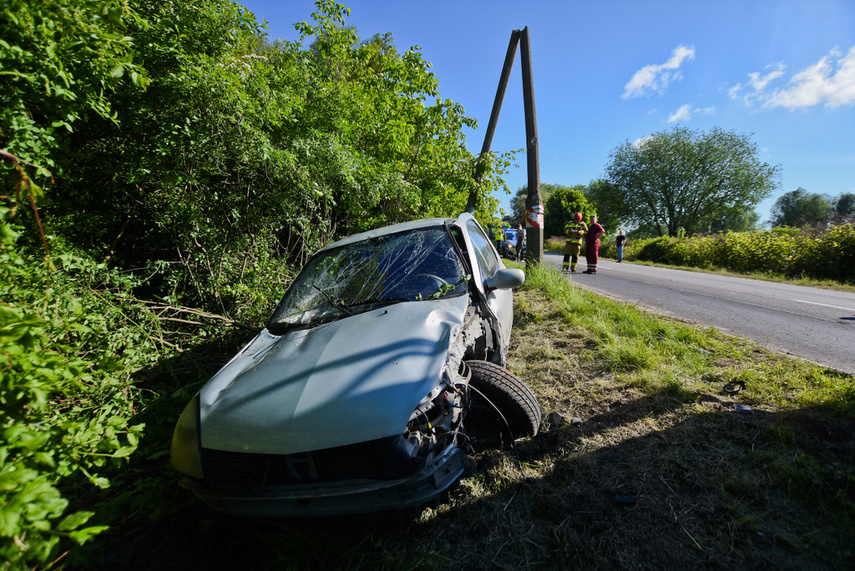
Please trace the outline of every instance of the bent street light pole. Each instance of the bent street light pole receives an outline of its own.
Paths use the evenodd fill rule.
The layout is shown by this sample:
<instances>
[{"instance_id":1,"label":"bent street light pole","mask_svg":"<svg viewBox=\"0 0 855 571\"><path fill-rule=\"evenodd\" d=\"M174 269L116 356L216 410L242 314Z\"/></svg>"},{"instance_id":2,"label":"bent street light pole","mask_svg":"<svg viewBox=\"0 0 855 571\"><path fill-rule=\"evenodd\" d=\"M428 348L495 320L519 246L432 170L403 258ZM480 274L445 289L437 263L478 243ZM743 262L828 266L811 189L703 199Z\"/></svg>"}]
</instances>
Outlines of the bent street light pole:
<instances>
[{"instance_id":1,"label":"bent street light pole","mask_svg":"<svg viewBox=\"0 0 855 571\"><path fill-rule=\"evenodd\" d=\"M529 30L526 26L522 32L520 45L521 51L522 78L525 113L525 123L527 144L526 148L527 156L527 173L528 195L526 201L526 264L541 264L543 260L543 240L544 210L540 188L539 169L539 153L532 72L530 44L529 39Z\"/></svg>"}]
</instances>

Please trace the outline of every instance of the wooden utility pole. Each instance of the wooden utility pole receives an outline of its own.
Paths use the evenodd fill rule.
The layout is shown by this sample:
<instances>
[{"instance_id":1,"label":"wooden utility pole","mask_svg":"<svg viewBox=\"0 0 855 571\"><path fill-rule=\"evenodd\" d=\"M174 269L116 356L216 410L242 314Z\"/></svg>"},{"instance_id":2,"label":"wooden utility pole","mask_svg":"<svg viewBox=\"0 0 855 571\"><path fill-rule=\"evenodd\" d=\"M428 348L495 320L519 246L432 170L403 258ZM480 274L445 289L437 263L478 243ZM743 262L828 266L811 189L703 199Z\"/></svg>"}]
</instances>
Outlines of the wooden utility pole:
<instances>
[{"instance_id":1,"label":"wooden utility pole","mask_svg":"<svg viewBox=\"0 0 855 571\"><path fill-rule=\"evenodd\" d=\"M539 151L535 108L529 35L528 26L522 30L521 41L521 52L522 76L525 116L528 194L526 201L526 237L527 241L526 256L526 264L539 264L543 263L543 241L544 209L540 189L539 166Z\"/></svg>"},{"instance_id":2,"label":"wooden utility pole","mask_svg":"<svg viewBox=\"0 0 855 571\"><path fill-rule=\"evenodd\" d=\"M521 31L516 29L512 32L504 64L480 156L482 158L489 152L515 57L518 44L522 52L522 77L525 115L528 195L526 201L526 264L541 264L543 260L543 207L539 176L539 155L531 62L531 57L528 26ZM474 192L470 194L467 211L474 211L477 196ZM476 168L475 180L480 185L481 177L481 168Z\"/></svg>"}]
</instances>

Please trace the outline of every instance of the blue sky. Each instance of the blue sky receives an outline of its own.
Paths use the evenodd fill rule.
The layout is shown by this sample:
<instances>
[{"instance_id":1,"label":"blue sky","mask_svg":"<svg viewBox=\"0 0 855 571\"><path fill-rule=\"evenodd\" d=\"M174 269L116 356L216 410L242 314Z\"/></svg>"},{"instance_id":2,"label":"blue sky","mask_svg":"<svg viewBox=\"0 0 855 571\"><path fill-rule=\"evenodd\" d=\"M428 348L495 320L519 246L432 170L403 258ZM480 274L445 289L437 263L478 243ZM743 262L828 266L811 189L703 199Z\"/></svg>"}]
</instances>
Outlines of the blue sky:
<instances>
[{"instance_id":1,"label":"blue sky","mask_svg":"<svg viewBox=\"0 0 855 571\"><path fill-rule=\"evenodd\" d=\"M511 32L529 27L539 144L541 184L583 185L603 175L610 151L625 141L634 141L678 124L702 132L715 127L750 135L764 162L781 167L781 188L756 209L764 222L777 196L800 187L832 197L855 190L855 0L646 0L535 0L528 2L517 0L344 0L351 12L347 23L356 27L361 38L389 32L400 51L417 45L438 80L440 96L462 104L468 116L478 119L478 130L467 134L467 147L474 153L480 152ZM316 7L311 0L246 0L240 3L268 24L270 38L298 39L293 24L310 18ZM519 53L491 147L496 152L521 149L526 145ZM519 154L517 164L505 178L512 192L527 184L524 152ZM508 195L501 195L502 206L508 209Z\"/></svg>"}]
</instances>

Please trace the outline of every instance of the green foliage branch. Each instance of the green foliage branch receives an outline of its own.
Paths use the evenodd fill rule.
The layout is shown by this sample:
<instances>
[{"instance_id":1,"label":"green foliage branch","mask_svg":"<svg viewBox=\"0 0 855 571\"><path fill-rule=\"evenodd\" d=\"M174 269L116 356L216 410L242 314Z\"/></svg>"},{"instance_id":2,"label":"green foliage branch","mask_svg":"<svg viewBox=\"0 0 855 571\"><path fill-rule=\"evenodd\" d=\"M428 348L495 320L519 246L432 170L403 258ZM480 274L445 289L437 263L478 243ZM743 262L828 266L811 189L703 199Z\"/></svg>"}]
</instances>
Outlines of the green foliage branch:
<instances>
[{"instance_id":1,"label":"green foliage branch","mask_svg":"<svg viewBox=\"0 0 855 571\"><path fill-rule=\"evenodd\" d=\"M19 243L22 228L16 223L18 208L13 197L6 197L0 208L0 419L0 557L10 569L49 565L64 556L72 546L83 544L106 529L108 524L93 511L81 508L83 497L110 486L109 474L122 466L136 449L145 426L133 420L138 407L137 393L130 381L131 372L145 365L159 349L152 335L158 323L149 312L136 306L128 292L137 283L72 251L59 240L50 239L53 254L49 261L42 252L31 252ZM27 181L29 176L18 163L19 174Z\"/></svg>"},{"instance_id":2,"label":"green foliage branch","mask_svg":"<svg viewBox=\"0 0 855 571\"><path fill-rule=\"evenodd\" d=\"M137 18L125 0L75 0L71 2L58 2L47 0L29 0L25 2L5 2L0 13L0 148L5 148L27 162L50 168L54 166L54 154L60 143L62 133L72 131L72 126L89 111L114 121L116 116L109 99L109 93L125 81L144 88L147 81L144 71L132 61L132 39L124 33L128 23Z\"/></svg>"}]
</instances>

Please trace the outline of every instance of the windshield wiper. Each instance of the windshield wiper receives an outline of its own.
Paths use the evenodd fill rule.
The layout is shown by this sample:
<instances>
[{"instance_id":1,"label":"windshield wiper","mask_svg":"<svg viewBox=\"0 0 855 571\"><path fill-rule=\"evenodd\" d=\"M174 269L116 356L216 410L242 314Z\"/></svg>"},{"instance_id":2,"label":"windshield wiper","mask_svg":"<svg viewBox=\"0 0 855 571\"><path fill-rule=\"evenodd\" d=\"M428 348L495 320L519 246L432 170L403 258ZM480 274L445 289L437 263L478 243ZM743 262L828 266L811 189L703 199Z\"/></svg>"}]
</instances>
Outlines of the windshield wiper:
<instances>
[{"instance_id":1,"label":"windshield wiper","mask_svg":"<svg viewBox=\"0 0 855 571\"><path fill-rule=\"evenodd\" d=\"M328 293L320 288L313 284L312 283L312 287L324 295L325 298L327 299L331 306L351 316L355 315L341 300L337 301Z\"/></svg>"},{"instance_id":2,"label":"windshield wiper","mask_svg":"<svg viewBox=\"0 0 855 571\"><path fill-rule=\"evenodd\" d=\"M391 304L395 303L412 301L411 299L403 297L398 297L396 298L373 298L358 302L347 304L346 307L353 308L365 305L372 304Z\"/></svg>"}]
</instances>

